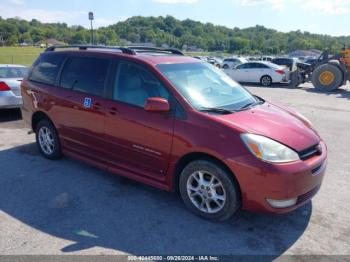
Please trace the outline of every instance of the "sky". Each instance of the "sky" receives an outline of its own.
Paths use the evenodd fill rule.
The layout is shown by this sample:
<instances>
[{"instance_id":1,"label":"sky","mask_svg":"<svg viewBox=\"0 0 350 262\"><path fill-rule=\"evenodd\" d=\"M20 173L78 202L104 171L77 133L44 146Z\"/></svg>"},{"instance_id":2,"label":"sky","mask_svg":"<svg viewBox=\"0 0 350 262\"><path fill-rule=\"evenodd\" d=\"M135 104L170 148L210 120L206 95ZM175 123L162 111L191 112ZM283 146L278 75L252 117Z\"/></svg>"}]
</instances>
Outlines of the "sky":
<instances>
[{"instance_id":1,"label":"sky","mask_svg":"<svg viewBox=\"0 0 350 262\"><path fill-rule=\"evenodd\" d=\"M64 22L70 25L80 25L89 27L88 12L93 11L95 15L94 26L98 27L110 25L136 15L145 16L162 16L171 15L181 20L189 18L193 20L204 22L210 22L217 25L223 25L231 28L235 27L244 28L257 25L261 25L284 32L295 30L308 31L314 33L326 34L335 36L350 35L350 0L97 0L61 0L57 1L43 0L0 0L0 16L4 18L17 17L28 20L34 18L44 22Z\"/></svg>"}]
</instances>

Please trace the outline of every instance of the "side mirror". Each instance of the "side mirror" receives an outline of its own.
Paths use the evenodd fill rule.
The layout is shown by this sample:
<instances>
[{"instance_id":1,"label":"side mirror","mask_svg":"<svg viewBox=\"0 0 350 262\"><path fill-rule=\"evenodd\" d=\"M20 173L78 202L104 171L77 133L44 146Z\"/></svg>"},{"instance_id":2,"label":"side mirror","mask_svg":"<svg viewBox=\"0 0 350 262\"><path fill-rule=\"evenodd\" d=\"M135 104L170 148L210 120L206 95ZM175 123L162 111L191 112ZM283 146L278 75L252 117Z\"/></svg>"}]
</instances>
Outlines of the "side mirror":
<instances>
[{"instance_id":1,"label":"side mirror","mask_svg":"<svg viewBox=\"0 0 350 262\"><path fill-rule=\"evenodd\" d=\"M168 101L163 98L157 97L152 97L147 99L145 104L144 109L145 111L154 112L169 112L170 110L170 106Z\"/></svg>"}]
</instances>

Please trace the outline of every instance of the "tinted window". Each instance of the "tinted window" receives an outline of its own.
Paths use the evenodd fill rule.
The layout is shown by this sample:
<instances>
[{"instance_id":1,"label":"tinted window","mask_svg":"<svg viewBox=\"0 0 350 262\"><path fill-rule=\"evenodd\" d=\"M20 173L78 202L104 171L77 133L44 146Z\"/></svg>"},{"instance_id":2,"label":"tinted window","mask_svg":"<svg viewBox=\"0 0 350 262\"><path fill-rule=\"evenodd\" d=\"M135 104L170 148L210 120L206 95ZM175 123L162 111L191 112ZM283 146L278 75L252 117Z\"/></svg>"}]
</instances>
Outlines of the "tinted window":
<instances>
[{"instance_id":1,"label":"tinted window","mask_svg":"<svg viewBox=\"0 0 350 262\"><path fill-rule=\"evenodd\" d=\"M254 69L261 68L259 63L251 63L249 68L252 69Z\"/></svg>"},{"instance_id":2,"label":"tinted window","mask_svg":"<svg viewBox=\"0 0 350 262\"><path fill-rule=\"evenodd\" d=\"M84 57L73 57L68 60L64 67L61 78L61 87L71 89L82 92L94 95L103 96L104 91L104 87L107 75L108 68L110 63L107 59Z\"/></svg>"},{"instance_id":3,"label":"tinted window","mask_svg":"<svg viewBox=\"0 0 350 262\"><path fill-rule=\"evenodd\" d=\"M64 59L65 59L65 55L61 54L47 55L41 55L38 60L37 60L33 66L33 71L32 69L31 75L29 79L32 81L40 82L41 83L53 85L54 84L61 65Z\"/></svg>"},{"instance_id":4,"label":"tinted window","mask_svg":"<svg viewBox=\"0 0 350 262\"><path fill-rule=\"evenodd\" d=\"M277 59L272 61L276 64L283 65L288 65L293 63L293 60L289 59Z\"/></svg>"},{"instance_id":5,"label":"tinted window","mask_svg":"<svg viewBox=\"0 0 350 262\"><path fill-rule=\"evenodd\" d=\"M28 68L22 67L0 67L0 78L22 78L27 74L28 70Z\"/></svg>"},{"instance_id":6,"label":"tinted window","mask_svg":"<svg viewBox=\"0 0 350 262\"><path fill-rule=\"evenodd\" d=\"M254 66L254 68L264 69L269 68L267 65L259 63L255 63Z\"/></svg>"},{"instance_id":7,"label":"tinted window","mask_svg":"<svg viewBox=\"0 0 350 262\"><path fill-rule=\"evenodd\" d=\"M169 94L165 87L155 78L153 74L146 70L142 67L135 64L123 62L119 64L117 76L113 95L113 99L123 102L142 107L144 107L147 98L154 97L161 97L167 100L169 99Z\"/></svg>"},{"instance_id":8,"label":"tinted window","mask_svg":"<svg viewBox=\"0 0 350 262\"><path fill-rule=\"evenodd\" d=\"M252 67L251 63L248 63L244 64L237 66L237 69L248 69L252 68Z\"/></svg>"}]
</instances>

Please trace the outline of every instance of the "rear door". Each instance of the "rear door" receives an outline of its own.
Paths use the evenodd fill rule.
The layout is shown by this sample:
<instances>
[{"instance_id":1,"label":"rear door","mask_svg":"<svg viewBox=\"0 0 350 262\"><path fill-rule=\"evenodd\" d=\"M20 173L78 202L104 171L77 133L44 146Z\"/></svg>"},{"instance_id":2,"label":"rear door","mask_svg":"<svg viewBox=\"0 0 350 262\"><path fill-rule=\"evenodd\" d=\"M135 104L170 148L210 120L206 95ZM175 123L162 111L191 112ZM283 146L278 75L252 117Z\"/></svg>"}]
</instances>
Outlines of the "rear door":
<instances>
[{"instance_id":1,"label":"rear door","mask_svg":"<svg viewBox=\"0 0 350 262\"><path fill-rule=\"evenodd\" d=\"M131 62L120 61L116 69L116 76L110 96L111 100L106 103L107 116L106 119L106 135L108 155L107 158L110 163L110 170L113 171L122 169L131 172L136 175L150 177L154 179L164 180L169 160L171 149L174 124L174 118L170 112L162 113L148 112L143 109L147 98L152 97L159 97L170 100L170 93L150 70L139 64Z\"/></svg>"},{"instance_id":2,"label":"rear door","mask_svg":"<svg viewBox=\"0 0 350 262\"><path fill-rule=\"evenodd\" d=\"M252 71L252 77L254 81L254 82L259 83L262 77L263 76L267 75L272 76L271 73L271 68L266 65L262 63L254 63L254 71Z\"/></svg>"},{"instance_id":3,"label":"rear door","mask_svg":"<svg viewBox=\"0 0 350 262\"><path fill-rule=\"evenodd\" d=\"M57 103L55 115L58 123L60 124L61 130L60 134L65 148L73 152L99 162L105 161L105 137L104 133L105 125L105 108L104 106L106 86L108 83L108 74L111 64L111 60L107 58L87 55L83 56L69 56L63 68L59 83L61 89L60 94L60 98L55 102Z\"/></svg>"}]
</instances>

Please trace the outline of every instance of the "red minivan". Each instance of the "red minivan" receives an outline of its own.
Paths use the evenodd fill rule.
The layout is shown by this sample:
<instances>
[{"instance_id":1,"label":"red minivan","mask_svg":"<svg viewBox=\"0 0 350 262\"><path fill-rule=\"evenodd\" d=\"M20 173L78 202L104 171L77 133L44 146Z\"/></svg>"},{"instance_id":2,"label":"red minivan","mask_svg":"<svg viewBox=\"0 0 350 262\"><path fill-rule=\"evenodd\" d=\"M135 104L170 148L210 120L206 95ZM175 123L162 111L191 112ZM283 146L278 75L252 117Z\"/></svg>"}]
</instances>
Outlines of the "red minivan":
<instances>
[{"instance_id":1,"label":"red minivan","mask_svg":"<svg viewBox=\"0 0 350 262\"><path fill-rule=\"evenodd\" d=\"M183 55L179 50L135 47L67 46L48 48L34 63L27 78L22 81L23 117L35 133L39 150L47 159L57 159L64 154L84 161L107 171L139 181L167 191L179 191L186 206L195 213L207 219L221 221L229 218L239 209L276 213L284 213L294 210L311 199L320 188L327 164L327 149L324 142L308 120L296 112L272 103L252 94L211 64Z\"/></svg>"}]
</instances>

